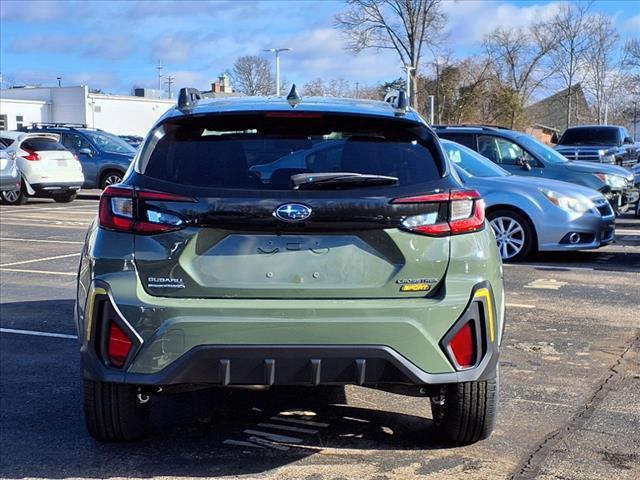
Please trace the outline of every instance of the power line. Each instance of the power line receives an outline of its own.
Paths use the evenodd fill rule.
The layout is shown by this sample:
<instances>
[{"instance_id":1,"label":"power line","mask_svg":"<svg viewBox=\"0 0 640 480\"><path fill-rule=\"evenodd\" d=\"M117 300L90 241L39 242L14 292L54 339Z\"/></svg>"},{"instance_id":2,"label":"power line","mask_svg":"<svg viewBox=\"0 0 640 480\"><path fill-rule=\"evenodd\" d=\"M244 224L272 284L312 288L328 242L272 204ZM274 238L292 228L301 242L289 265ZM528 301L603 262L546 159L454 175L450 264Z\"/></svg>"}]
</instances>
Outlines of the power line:
<instances>
[{"instance_id":1,"label":"power line","mask_svg":"<svg viewBox=\"0 0 640 480\"><path fill-rule=\"evenodd\" d=\"M168 89L168 98L171 99L172 97L172 92L171 87L174 82L175 78L175 76L170 75L166 75L165 78L166 78L166 82Z\"/></svg>"}]
</instances>

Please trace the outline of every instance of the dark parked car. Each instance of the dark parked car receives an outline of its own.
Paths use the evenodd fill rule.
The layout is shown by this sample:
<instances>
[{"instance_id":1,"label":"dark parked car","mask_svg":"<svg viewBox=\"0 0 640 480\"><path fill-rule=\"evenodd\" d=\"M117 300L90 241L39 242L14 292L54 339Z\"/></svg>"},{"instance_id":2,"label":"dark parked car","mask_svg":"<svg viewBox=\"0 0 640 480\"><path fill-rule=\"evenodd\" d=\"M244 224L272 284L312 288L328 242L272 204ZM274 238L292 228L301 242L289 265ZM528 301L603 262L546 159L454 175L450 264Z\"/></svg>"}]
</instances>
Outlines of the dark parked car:
<instances>
[{"instance_id":1,"label":"dark parked car","mask_svg":"<svg viewBox=\"0 0 640 480\"><path fill-rule=\"evenodd\" d=\"M567 128L559 140L555 149L570 160L576 160L614 164L629 168L638 163L640 151L630 136L626 128L619 126L611 126L595 125L593 126L582 126Z\"/></svg>"},{"instance_id":2,"label":"dark parked car","mask_svg":"<svg viewBox=\"0 0 640 480\"><path fill-rule=\"evenodd\" d=\"M21 130L54 133L59 134L63 145L77 156L81 164L85 180L82 188L103 188L121 181L137 150L117 136L99 129L90 128L85 125L67 124L38 124Z\"/></svg>"},{"instance_id":3,"label":"dark parked car","mask_svg":"<svg viewBox=\"0 0 640 480\"><path fill-rule=\"evenodd\" d=\"M638 199L638 191L634 186L633 174L624 168L614 165L581 161L570 161L555 150L524 133L500 127L480 126L435 126L436 132L440 137L460 143L478 152L511 173L517 175L534 176L564 181L581 185L600 191L610 202L615 211L619 213L630 209Z\"/></svg>"}]
</instances>

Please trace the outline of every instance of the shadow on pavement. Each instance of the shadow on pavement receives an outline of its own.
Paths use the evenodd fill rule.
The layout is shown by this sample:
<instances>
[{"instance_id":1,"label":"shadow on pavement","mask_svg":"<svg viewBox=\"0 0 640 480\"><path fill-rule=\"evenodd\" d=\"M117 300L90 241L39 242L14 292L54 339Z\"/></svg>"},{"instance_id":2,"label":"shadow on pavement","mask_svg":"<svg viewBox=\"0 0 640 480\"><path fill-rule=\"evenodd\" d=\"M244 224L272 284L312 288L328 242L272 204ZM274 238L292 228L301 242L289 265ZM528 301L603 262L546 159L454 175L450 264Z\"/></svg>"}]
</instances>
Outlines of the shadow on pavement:
<instances>
[{"instance_id":1,"label":"shadow on pavement","mask_svg":"<svg viewBox=\"0 0 640 480\"><path fill-rule=\"evenodd\" d=\"M431 421L424 417L345 405L344 388L278 388L260 391L210 389L163 397L154 397L151 432L144 441L125 444L102 444L91 439L84 429L81 404L81 379L77 341L70 339L39 337L1 333L0 338L0 422L0 478L18 478L33 477L57 478L183 476L209 477L225 475L256 474L289 464L323 449L426 450L445 447L432 439ZM58 326L64 318L67 334L72 328L70 314L73 302L67 300L3 304L0 316L4 327L20 328L17 324L9 326L7 320L17 314L25 321L48 318ZM245 442L255 435L246 430L286 435L296 440L256 447L225 444L225 440ZM279 430L259 425L267 423L293 426L304 431ZM419 415L428 415L428 399L414 399L420 407ZM315 422L313 424L289 423L281 418ZM332 462L349 461L346 455L336 455ZM366 397L368 390L362 389L358 395Z\"/></svg>"}]
</instances>

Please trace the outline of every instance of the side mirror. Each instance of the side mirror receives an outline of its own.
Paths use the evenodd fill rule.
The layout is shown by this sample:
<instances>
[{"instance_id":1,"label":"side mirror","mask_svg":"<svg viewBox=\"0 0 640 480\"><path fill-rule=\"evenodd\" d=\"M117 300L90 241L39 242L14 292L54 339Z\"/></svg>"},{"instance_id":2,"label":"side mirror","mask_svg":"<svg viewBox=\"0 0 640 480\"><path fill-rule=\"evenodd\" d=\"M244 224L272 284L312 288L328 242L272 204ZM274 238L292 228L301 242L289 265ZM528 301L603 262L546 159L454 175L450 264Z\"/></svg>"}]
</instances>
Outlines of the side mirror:
<instances>
[{"instance_id":1,"label":"side mirror","mask_svg":"<svg viewBox=\"0 0 640 480\"><path fill-rule=\"evenodd\" d=\"M89 148L82 148L78 150L78 154L84 155L90 157L94 156L92 150Z\"/></svg>"},{"instance_id":2,"label":"side mirror","mask_svg":"<svg viewBox=\"0 0 640 480\"><path fill-rule=\"evenodd\" d=\"M634 143L632 139L630 138L632 137L625 137L623 143L626 144L632 144Z\"/></svg>"},{"instance_id":3,"label":"side mirror","mask_svg":"<svg viewBox=\"0 0 640 480\"><path fill-rule=\"evenodd\" d=\"M518 157L516 160L516 165L522 166L521 167L525 170L530 171L533 169L532 168L528 161L523 157Z\"/></svg>"},{"instance_id":4,"label":"side mirror","mask_svg":"<svg viewBox=\"0 0 640 480\"><path fill-rule=\"evenodd\" d=\"M550 143L555 145L558 144L559 138L557 132L553 132L549 141L550 141Z\"/></svg>"}]
</instances>

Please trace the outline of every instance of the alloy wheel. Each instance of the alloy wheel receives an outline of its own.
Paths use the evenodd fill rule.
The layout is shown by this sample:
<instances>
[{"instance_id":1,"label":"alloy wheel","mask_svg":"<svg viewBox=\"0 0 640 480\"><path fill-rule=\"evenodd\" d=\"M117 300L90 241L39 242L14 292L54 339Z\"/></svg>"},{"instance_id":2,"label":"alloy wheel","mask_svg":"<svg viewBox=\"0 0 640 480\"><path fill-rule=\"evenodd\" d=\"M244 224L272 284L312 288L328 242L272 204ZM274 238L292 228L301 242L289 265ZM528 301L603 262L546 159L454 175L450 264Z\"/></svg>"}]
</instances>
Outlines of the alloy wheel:
<instances>
[{"instance_id":1,"label":"alloy wheel","mask_svg":"<svg viewBox=\"0 0 640 480\"><path fill-rule=\"evenodd\" d=\"M110 174L105 178L104 182L104 186L106 187L115 184L119 183L122 181L122 177L118 174Z\"/></svg>"},{"instance_id":2,"label":"alloy wheel","mask_svg":"<svg viewBox=\"0 0 640 480\"><path fill-rule=\"evenodd\" d=\"M523 248L526 240L526 235L524 229L520 223L513 218L504 216L500 216L491 220L490 224L495 234L499 251L503 260L507 260L512 258L519 254Z\"/></svg>"},{"instance_id":3,"label":"alloy wheel","mask_svg":"<svg viewBox=\"0 0 640 480\"><path fill-rule=\"evenodd\" d=\"M4 198L7 202L13 203L17 201L20 195L20 190L12 190L10 191L3 191L2 194Z\"/></svg>"}]
</instances>

